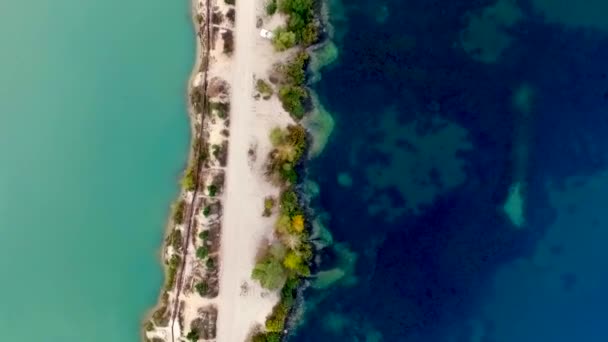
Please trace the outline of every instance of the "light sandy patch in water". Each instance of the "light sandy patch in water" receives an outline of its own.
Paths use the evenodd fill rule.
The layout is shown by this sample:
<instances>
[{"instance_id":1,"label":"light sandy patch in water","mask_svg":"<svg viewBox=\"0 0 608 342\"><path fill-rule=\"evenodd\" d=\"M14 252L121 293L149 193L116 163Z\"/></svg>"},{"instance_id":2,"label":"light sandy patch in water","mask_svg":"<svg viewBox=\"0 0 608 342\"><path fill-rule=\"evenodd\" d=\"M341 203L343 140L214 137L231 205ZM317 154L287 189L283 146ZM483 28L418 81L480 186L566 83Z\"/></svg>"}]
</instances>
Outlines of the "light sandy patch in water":
<instances>
[{"instance_id":1,"label":"light sandy patch in water","mask_svg":"<svg viewBox=\"0 0 608 342\"><path fill-rule=\"evenodd\" d=\"M524 16L513 0L498 0L496 3L482 10L481 12L468 14L468 26L460 33L460 45L464 51L474 59L481 62L488 63L493 63L497 61L505 49L511 45L513 38L504 30L514 25Z\"/></svg>"},{"instance_id":2,"label":"light sandy patch in water","mask_svg":"<svg viewBox=\"0 0 608 342\"><path fill-rule=\"evenodd\" d=\"M559 23L574 27L583 27L594 28L602 30L608 30L608 21L607 17L608 9L608 1L604 0L532 0L534 8L543 14L548 21Z\"/></svg>"}]
</instances>

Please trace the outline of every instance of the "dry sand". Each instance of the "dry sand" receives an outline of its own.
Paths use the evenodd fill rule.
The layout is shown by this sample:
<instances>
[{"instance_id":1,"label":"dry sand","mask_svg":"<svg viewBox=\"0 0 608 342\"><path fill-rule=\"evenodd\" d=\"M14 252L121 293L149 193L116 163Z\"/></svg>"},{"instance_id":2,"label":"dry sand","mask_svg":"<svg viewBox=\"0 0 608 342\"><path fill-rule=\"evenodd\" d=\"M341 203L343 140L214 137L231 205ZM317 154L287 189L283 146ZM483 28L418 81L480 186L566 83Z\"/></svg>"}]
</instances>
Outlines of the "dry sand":
<instances>
[{"instance_id":1,"label":"dry sand","mask_svg":"<svg viewBox=\"0 0 608 342\"><path fill-rule=\"evenodd\" d=\"M292 121L288 114L284 112L275 94L270 100L254 99L256 78L266 78L274 64L288 57L289 53L279 54L275 53L270 42L260 37L256 25L256 15L261 16L263 12L262 1L240 0L236 6L235 50L232 63L231 132L226 183L226 193L222 239L220 256L222 264L222 270L220 276L220 294L218 300L219 307L217 341L222 342L244 341L255 324L263 325L266 317L278 300L278 295L264 290L255 282L251 280L251 272L255 263L255 257L263 240L272 238L274 217L263 217L263 198L269 195L278 196L279 189L269 184L264 175L264 164L271 147L269 140L269 132L275 126L285 126ZM271 29L283 21L276 15L271 22L265 22L264 27ZM256 157L252 158L247 154L250 148L254 149Z\"/></svg>"}]
</instances>

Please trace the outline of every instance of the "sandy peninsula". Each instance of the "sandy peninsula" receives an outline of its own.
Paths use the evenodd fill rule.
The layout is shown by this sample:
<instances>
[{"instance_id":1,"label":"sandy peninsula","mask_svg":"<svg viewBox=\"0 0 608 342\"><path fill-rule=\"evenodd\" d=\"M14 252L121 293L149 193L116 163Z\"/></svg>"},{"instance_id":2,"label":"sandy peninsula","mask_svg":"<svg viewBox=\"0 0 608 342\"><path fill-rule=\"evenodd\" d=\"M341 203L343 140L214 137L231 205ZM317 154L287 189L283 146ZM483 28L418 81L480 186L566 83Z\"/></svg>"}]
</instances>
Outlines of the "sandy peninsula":
<instances>
[{"instance_id":1,"label":"sandy peninsula","mask_svg":"<svg viewBox=\"0 0 608 342\"><path fill-rule=\"evenodd\" d=\"M174 208L162 255L166 270L167 280L158 304L144 324L144 339L151 342L204 341L232 342L246 341L256 327L262 326L279 298L276 291L265 290L251 278L260 244L271 239L276 215L264 215L264 198L279 195L280 188L270 183L265 173L267 157L272 149L268 134L275 127L284 127L294 122L276 96L262 96L255 87L258 78L267 81L277 66L292 57L295 51L275 52L271 42L259 35L261 27L272 31L287 20L282 14L267 15L264 1L236 0L194 0L193 5L193 21L197 35L197 58L189 86L188 97L193 139L191 157L185 174L179 199Z\"/></svg>"}]
</instances>

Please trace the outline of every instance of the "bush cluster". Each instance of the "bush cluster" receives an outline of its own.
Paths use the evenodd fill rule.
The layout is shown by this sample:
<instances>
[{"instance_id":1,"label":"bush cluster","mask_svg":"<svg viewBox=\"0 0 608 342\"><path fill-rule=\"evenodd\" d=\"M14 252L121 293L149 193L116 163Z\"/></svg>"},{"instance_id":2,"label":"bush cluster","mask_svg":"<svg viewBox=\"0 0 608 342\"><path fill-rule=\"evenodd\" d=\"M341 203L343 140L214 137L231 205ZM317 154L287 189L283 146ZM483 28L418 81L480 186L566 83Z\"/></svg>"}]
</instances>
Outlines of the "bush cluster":
<instances>
[{"instance_id":1,"label":"bush cluster","mask_svg":"<svg viewBox=\"0 0 608 342\"><path fill-rule=\"evenodd\" d=\"M279 0L278 5L278 10L288 16L287 26L281 29L285 32L289 32L294 38L294 44L302 44L306 46L313 44L318 38L318 28L314 21L314 12L315 0ZM275 39L277 39L277 35L275 31Z\"/></svg>"},{"instance_id":2,"label":"bush cluster","mask_svg":"<svg viewBox=\"0 0 608 342\"><path fill-rule=\"evenodd\" d=\"M174 251L179 253L182 249L182 237L181 230L177 229L173 229L172 231L167 238L167 244L173 247Z\"/></svg>"},{"instance_id":3,"label":"bush cluster","mask_svg":"<svg viewBox=\"0 0 608 342\"><path fill-rule=\"evenodd\" d=\"M305 152L308 143L307 134L304 128L300 125L290 125L284 130L274 128L269 135L274 148L271 153L267 167L267 173L274 181L286 186L297 184L298 178L296 170Z\"/></svg>"},{"instance_id":4,"label":"bush cluster","mask_svg":"<svg viewBox=\"0 0 608 342\"><path fill-rule=\"evenodd\" d=\"M283 189L278 200L279 208L279 215L275 227L275 234L279 240L266 249L261 258L255 266L251 278L258 280L263 287L273 290L281 288L281 299L266 320L265 327L266 331L253 336L252 341L279 341L284 331L287 318L294 304L301 278L310 275L309 265L312 259L313 253L306 225L304 210L295 189L297 179L296 166L303 158L307 145L307 135L305 129L300 125L291 125L283 130L276 128L270 132L270 139L274 149L269 160L268 171L280 179ZM294 170L295 179L282 171L287 169Z\"/></svg>"},{"instance_id":5,"label":"bush cluster","mask_svg":"<svg viewBox=\"0 0 608 342\"><path fill-rule=\"evenodd\" d=\"M267 217L271 216L273 208L274 208L275 204L275 199L271 196L269 196L264 199L264 207L263 216Z\"/></svg>"},{"instance_id":6,"label":"bush cluster","mask_svg":"<svg viewBox=\"0 0 608 342\"><path fill-rule=\"evenodd\" d=\"M209 248L205 246L200 246L202 247L197 248L196 253L197 257L202 260L204 260L209 254Z\"/></svg>"},{"instance_id":7,"label":"bush cluster","mask_svg":"<svg viewBox=\"0 0 608 342\"><path fill-rule=\"evenodd\" d=\"M177 273L177 270L181 262L181 258L178 254L174 254L171 258L168 263L167 281L165 285L165 286L167 290L172 288L175 282L175 278Z\"/></svg>"},{"instance_id":8,"label":"bush cluster","mask_svg":"<svg viewBox=\"0 0 608 342\"><path fill-rule=\"evenodd\" d=\"M182 186L188 191L193 191L196 187L196 175L195 168L191 166L189 167L188 167L182 180Z\"/></svg>"},{"instance_id":9,"label":"bush cluster","mask_svg":"<svg viewBox=\"0 0 608 342\"><path fill-rule=\"evenodd\" d=\"M185 216L184 218L185 213L186 203L184 199L181 199L175 206L173 210L173 221L177 224L182 224L184 220Z\"/></svg>"},{"instance_id":10,"label":"bush cluster","mask_svg":"<svg viewBox=\"0 0 608 342\"><path fill-rule=\"evenodd\" d=\"M280 342L281 340L281 334L279 333L273 332L269 332L263 333L261 332L256 334L252 337L251 342Z\"/></svg>"},{"instance_id":11,"label":"bush cluster","mask_svg":"<svg viewBox=\"0 0 608 342\"><path fill-rule=\"evenodd\" d=\"M305 86L305 80L306 76L305 71L307 62L309 58L307 53L303 52L300 52L288 63L280 67L280 71L283 77L283 82L279 88L278 95L284 109L294 117L295 120L301 120L305 113L305 102L308 97L308 92Z\"/></svg>"},{"instance_id":12,"label":"bush cluster","mask_svg":"<svg viewBox=\"0 0 608 342\"><path fill-rule=\"evenodd\" d=\"M273 95L274 91L273 92L272 86L262 79L258 79L256 82L256 90L265 98L263 99L268 99Z\"/></svg>"},{"instance_id":13,"label":"bush cluster","mask_svg":"<svg viewBox=\"0 0 608 342\"><path fill-rule=\"evenodd\" d=\"M200 296L203 297L207 295L209 290L209 286L205 281L201 281L195 285L195 289Z\"/></svg>"},{"instance_id":14,"label":"bush cluster","mask_svg":"<svg viewBox=\"0 0 608 342\"><path fill-rule=\"evenodd\" d=\"M278 7L277 2L277 0L271 0L267 2L266 7L266 13L269 15L274 15L276 12Z\"/></svg>"},{"instance_id":15,"label":"bush cluster","mask_svg":"<svg viewBox=\"0 0 608 342\"><path fill-rule=\"evenodd\" d=\"M199 335L198 331L194 330L191 330L187 335L186 337L188 341L195 342L199 340Z\"/></svg>"}]
</instances>

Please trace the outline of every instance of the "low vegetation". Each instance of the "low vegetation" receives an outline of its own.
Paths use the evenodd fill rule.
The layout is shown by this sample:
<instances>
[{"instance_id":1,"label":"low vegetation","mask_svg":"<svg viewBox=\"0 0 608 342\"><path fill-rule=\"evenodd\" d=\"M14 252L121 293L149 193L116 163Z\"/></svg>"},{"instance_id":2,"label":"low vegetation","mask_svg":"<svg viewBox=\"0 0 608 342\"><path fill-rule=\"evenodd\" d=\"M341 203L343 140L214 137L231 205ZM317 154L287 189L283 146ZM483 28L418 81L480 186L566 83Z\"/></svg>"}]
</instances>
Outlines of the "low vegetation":
<instances>
[{"instance_id":1,"label":"low vegetation","mask_svg":"<svg viewBox=\"0 0 608 342\"><path fill-rule=\"evenodd\" d=\"M226 30L221 34L223 42L223 51L226 55L230 55L233 53L234 49L234 36L232 31Z\"/></svg>"},{"instance_id":2,"label":"low vegetation","mask_svg":"<svg viewBox=\"0 0 608 342\"><path fill-rule=\"evenodd\" d=\"M224 119L228 117L228 115L230 107L229 103L218 102L214 102L210 104L212 111L213 111L217 114L219 118Z\"/></svg>"},{"instance_id":3,"label":"low vegetation","mask_svg":"<svg viewBox=\"0 0 608 342\"><path fill-rule=\"evenodd\" d=\"M256 334L251 338L251 342L280 342L281 340L281 334L279 333L271 332L267 332L265 333L261 332Z\"/></svg>"},{"instance_id":4,"label":"low vegetation","mask_svg":"<svg viewBox=\"0 0 608 342\"><path fill-rule=\"evenodd\" d=\"M216 11L212 13L212 20L211 20L213 24L218 25L222 23L223 21L223 16L221 12Z\"/></svg>"},{"instance_id":5,"label":"low vegetation","mask_svg":"<svg viewBox=\"0 0 608 342\"><path fill-rule=\"evenodd\" d=\"M290 31L283 27L278 27L280 28L275 29L273 36L272 41L274 48L278 51L284 51L295 46L297 42L295 33Z\"/></svg>"},{"instance_id":6,"label":"low vegetation","mask_svg":"<svg viewBox=\"0 0 608 342\"><path fill-rule=\"evenodd\" d=\"M318 40L318 27L315 21L315 16L314 12L315 0L278 0L278 10L282 13L288 16L287 25L282 29L286 32L289 32L294 38L294 44L301 44L305 46L311 45Z\"/></svg>"},{"instance_id":7,"label":"low vegetation","mask_svg":"<svg viewBox=\"0 0 608 342\"><path fill-rule=\"evenodd\" d=\"M184 199L180 199L176 205L174 206L173 213L173 219L174 223L178 224L182 224L184 220L186 206L186 202Z\"/></svg>"},{"instance_id":8,"label":"low vegetation","mask_svg":"<svg viewBox=\"0 0 608 342\"><path fill-rule=\"evenodd\" d=\"M212 184L207 187L208 194L211 198L212 197L216 196L218 189L217 185L213 184Z\"/></svg>"},{"instance_id":9,"label":"low vegetation","mask_svg":"<svg viewBox=\"0 0 608 342\"><path fill-rule=\"evenodd\" d=\"M177 229L173 229L172 231L167 238L167 244L173 247L174 251L179 253L182 249L182 237L181 230Z\"/></svg>"},{"instance_id":10,"label":"low vegetation","mask_svg":"<svg viewBox=\"0 0 608 342\"><path fill-rule=\"evenodd\" d=\"M264 207L263 216L267 217L271 216L273 210L275 206L275 202L276 202L275 198L271 196L269 196L264 199Z\"/></svg>"},{"instance_id":11,"label":"low vegetation","mask_svg":"<svg viewBox=\"0 0 608 342\"><path fill-rule=\"evenodd\" d=\"M305 129L300 125L290 125L284 130L274 128L269 135L274 148L270 154L267 166L267 175L276 183L287 186L297 183L298 179L296 169L300 162L303 156L307 146L307 135Z\"/></svg>"},{"instance_id":12,"label":"low vegetation","mask_svg":"<svg viewBox=\"0 0 608 342\"><path fill-rule=\"evenodd\" d=\"M264 246L259 258L252 272L252 278L258 281L262 287L272 290L281 289L281 299L266 320L264 332L260 332L254 335L251 340L259 342L268 341L280 341L284 330L287 318L294 304L301 278L310 275L310 265L313 255L313 247L309 240L304 209L295 190L295 185L298 179L297 167L303 157L307 147L307 133L301 125L290 125L284 129L276 128L270 132L270 139L274 148L270 155L267 168L268 175L282 186L282 191L278 201L279 213L275 226L275 235L277 240L268 246ZM270 212L275 205L275 198L267 197L264 204L265 208L265 214Z\"/></svg>"},{"instance_id":13,"label":"low vegetation","mask_svg":"<svg viewBox=\"0 0 608 342\"><path fill-rule=\"evenodd\" d=\"M189 167L188 167L182 180L182 185L186 191L193 191L196 187L196 175L195 168L191 166Z\"/></svg>"},{"instance_id":14,"label":"low vegetation","mask_svg":"<svg viewBox=\"0 0 608 342\"><path fill-rule=\"evenodd\" d=\"M199 335L198 331L194 330L192 330L186 335L186 339L189 341L193 342L197 342L199 339Z\"/></svg>"},{"instance_id":15,"label":"low vegetation","mask_svg":"<svg viewBox=\"0 0 608 342\"><path fill-rule=\"evenodd\" d=\"M209 291L209 286L206 281L201 281L195 285L195 289L200 296L203 297L207 295Z\"/></svg>"},{"instance_id":16,"label":"low vegetation","mask_svg":"<svg viewBox=\"0 0 608 342\"><path fill-rule=\"evenodd\" d=\"M308 92L305 86L306 75L305 71L309 58L305 52L300 52L288 63L280 66L279 71L282 76L282 80L279 88L278 95L284 109L291 114L294 119L299 120L303 117L306 111L305 107L305 103L308 98Z\"/></svg>"},{"instance_id":17,"label":"low vegetation","mask_svg":"<svg viewBox=\"0 0 608 342\"><path fill-rule=\"evenodd\" d=\"M227 11L226 16L233 25L235 22L235 14L236 16L235 10L236 9L232 8Z\"/></svg>"},{"instance_id":18,"label":"low vegetation","mask_svg":"<svg viewBox=\"0 0 608 342\"><path fill-rule=\"evenodd\" d=\"M167 280L165 286L167 290L171 289L174 285L178 267L181 263L181 258L179 255L175 254L174 253L168 263L168 265Z\"/></svg>"},{"instance_id":19,"label":"low vegetation","mask_svg":"<svg viewBox=\"0 0 608 342\"><path fill-rule=\"evenodd\" d=\"M264 99L268 99L272 96L274 92L272 88L272 86L262 79L258 79L256 82L256 90L262 95Z\"/></svg>"},{"instance_id":20,"label":"low vegetation","mask_svg":"<svg viewBox=\"0 0 608 342\"><path fill-rule=\"evenodd\" d=\"M277 2L277 0L269 0L266 5L266 13L269 15L274 15L276 12L278 7Z\"/></svg>"},{"instance_id":21,"label":"low vegetation","mask_svg":"<svg viewBox=\"0 0 608 342\"><path fill-rule=\"evenodd\" d=\"M196 253L197 258L203 260L208 257L209 253L209 248L206 246L202 246L197 248Z\"/></svg>"}]
</instances>

